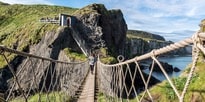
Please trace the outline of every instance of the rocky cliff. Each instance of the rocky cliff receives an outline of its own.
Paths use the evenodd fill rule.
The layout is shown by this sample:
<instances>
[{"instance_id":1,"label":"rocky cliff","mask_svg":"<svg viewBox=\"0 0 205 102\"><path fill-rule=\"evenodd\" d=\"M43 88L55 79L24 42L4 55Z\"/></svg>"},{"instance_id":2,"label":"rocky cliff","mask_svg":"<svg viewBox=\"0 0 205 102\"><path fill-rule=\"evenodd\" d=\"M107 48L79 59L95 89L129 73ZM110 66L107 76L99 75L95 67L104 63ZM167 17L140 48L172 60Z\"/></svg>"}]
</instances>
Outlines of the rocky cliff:
<instances>
[{"instance_id":1,"label":"rocky cliff","mask_svg":"<svg viewBox=\"0 0 205 102\"><path fill-rule=\"evenodd\" d=\"M27 6L19 5L9 5L0 3L0 31L0 44L4 45L11 48L30 53L40 56L48 57L53 59L66 61L70 61L69 57L68 57L64 51L64 49L69 48L77 52L81 52L81 50L71 35L73 32L77 32L85 42L91 50L106 46L108 48L109 54L116 56L120 54L127 53L132 56L137 55L143 54L152 50L153 49L159 48L171 43L172 42L165 42L163 37L155 35L149 35L146 33L142 33L141 37L145 34L146 38L129 38L126 42L126 36L127 26L122 13L120 10L108 10L101 4L95 4L89 5L79 10L75 9L61 7L37 5L32 6L32 5ZM29 69L39 70L39 72L44 72L55 69L56 73L61 73L59 77L63 78L63 75L72 70L74 72L67 78L71 80L68 82L66 87L71 90L67 92L69 92L76 89L75 83L80 84L78 80L79 77L74 77L80 74L79 70L85 67L77 66L78 69L66 69L60 68L57 64L49 63L45 66L40 69L36 69L37 67L38 61L34 59L31 59L32 62L37 62L31 68L30 65L26 65L27 69L18 77L20 83L24 88L27 92L31 84L30 80L32 79L30 74L32 70ZM65 13L71 14L76 17L75 23L72 28L64 27L59 27L58 25L44 24L37 21L44 16L51 16L56 15L63 12L67 12ZM8 80L12 79L12 75L2 57L0 57L1 68L0 71L0 90L4 91L8 88L12 88L13 82ZM15 71L19 71L20 66L25 62L26 58L19 56L12 55L8 55L10 59L10 64L15 67ZM45 78L44 73L40 73L35 77L38 79L37 86L33 86L30 88L41 87L42 85L42 80ZM58 78L53 80L59 80ZM61 86L58 83L57 86ZM51 14L55 12L56 14ZM49 81L46 83L50 83ZM15 87L16 89L19 87ZM61 87L62 89L65 87Z\"/></svg>"},{"instance_id":2,"label":"rocky cliff","mask_svg":"<svg viewBox=\"0 0 205 102\"><path fill-rule=\"evenodd\" d=\"M66 54L64 49L68 48L73 50L76 52L81 52L81 50L78 46L74 39L72 38L72 34L75 32L81 36L82 40L87 41L84 43L88 44L89 48L93 50L100 47L104 44L108 47L108 49L113 55L117 55L121 53L124 49L125 45L126 35L127 26L125 22L121 10L107 10L104 5L98 4L92 4L78 10L72 15L76 17L76 22L72 28L66 27L59 27L56 25L48 24L44 24L37 21L42 17L35 18L39 11L35 16L35 10L38 11L40 6L36 5L27 7L28 6L16 5L5 5L4 4L5 8L9 8L9 12L13 12L12 8L21 8L22 12L25 11L27 12L27 9L34 9L30 14L29 19L24 19L24 16L20 17L15 17L20 15L16 14L17 15L9 15L8 17L2 14L6 14L7 10L0 14L1 19L0 24L6 26L3 31L0 32L0 43L8 47L34 54L40 56L51 58L57 60L70 61L70 57ZM28 62L24 65L26 69L17 77L21 86L22 86L24 91L28 92L31 87L34 91L37 87L41 89L43 80L46 80L47 85L49 85L52 72L46 76L44 72L54 71L55 78L51 80L59 82L55 87L59 87L62 89L68 88L67 93L72 96L76 90L78 86L75 85L81 85L82 78L75 77L81 73L80 69L86 69L80 65L79 65L74 68L69 68L65 69L61 68L58 64L47 62L42 68L38 69L39 60L30 58L29 60L33 63L32 67ZM12 87L13 83L12 79L12 75L6 63L1 66L0 75L0 90L4 92L8 89ZM10 62L16 72L20 71L21 67L26 61L29 58L26 58L12 54L13 58ZM74 72L72 74L70 73L66 78L70 79L63 87L61 86L63 82L60 81L60 79L64 79L66 72L70 71ZM33 78L31 74L33 70L37 72L35 85L32 86L32 82ZM16 21L12 23L7 21L12 16L14 20L22 21L21 23ZM14 90L18 90L19 86L14 86ZM55 10L52 6L52 10L60 12L60 10ZM0 56L0 61L4 60ZM48 5L44 7L49 9ZM46 9L41 12L46 12ZM16 30L11 28L18 28ZM59 76L56 74L61 73ZM57 6L56 9L60 9ZM5 29L10 27L10 29ZM72 10L72 12L76 10ZM89 68L88 66L85 68ZM100 44L100 46L97 45Z\"/></svg>"},{"instance_id":3,"label":"rocky cliff","mask_svg":"<svg viewBox=\"0 0 205 102\"><path fill-rule=\"evenodd\" d=\"M150 33L145 31L133 30L128 30L127 32L128 36L135 36L145 39L153 39L158 40L165 41L165 38L159 35Z\"/></svg>"},{"instance_id":4,"label":"rocky cliff","mask_svg":"<svg viewBox=\"0 0 205 102\"><path fill-rule=\"evenodd\" d=\"M67 58L65 54L63 53L62 49L69 46L70 45L75 45L73 40L72 39L68 33L72 32L67 29L56 29L60 26L57 25L45 23L40 23L39 20L42 17L54 17L60 13L63 12L67 13L71 13L75 11L76 9L71 8L54 6L40 5L18 5L20 4L11 5L3 3L0 2L0 44L10 48L25 52L32 53L37 55L46 57L50 57L54 59L66 60L68 59L61 59L63 58ZM5 61L1 55L0 58L0 92L4 92L14 84L10 83L13 77ZM22 65L24 61L25 63L26 58L13 54L6 53L7 59L8 57L9 62L16 72L17 70L18 72L20 65ZM32 84L28 80L32 79L29 75L31 71L25 70L24 74L23 72L22 72L19 77L21 84L27 88L29 84ZM42 72L49 69L48 67L45 67L41 69L41 73ZM39 81L43 77L43 73L38 76ZM36 69L36 65L32 66L31 68L28 64L27 67L32 69L32 68ZM58 44L64 44L63 46ZM37 60L33 60L34 63ZM48 64L48 66L50 65L52 64ZM37 84L40 85L39 83Z\"/></svg>"},{"instance_id":5,"label":"rocky cliff","mask_svg":"<svg viewBox=\"0 0 205 102\"><path fill-rule=\"evenodd\" d=\"M173 43L175 42L169 41L165 41L164 37L163 37L159 35L154 34L146 32L133 30L129 31L128 29L127 36L128 38L126 44L127 48L126 52L127 51L126 55L132 57L135 55L141 55L149 52L153 50L154 49L158 49L164 47ZM167 54L168 55L181 55L190 54L191 52L191 47L189 46L184 48L178 49L180 50L173 51Z\"/></svg>"},{"instance_id":6,"label":"rocky cliff","mask_svg":"<svg viewBox=\"0 0 205 102\"><path fill-rule=\"evenodd\" d=\"M74 15L77 17L78 21L74 27L84 38L85 39L87 39L87 42L94 50L96 47L100 47L97 45L100 43L106 42L104 44L106 45L110 53L111 54L116 56L120 54L124 51L126 39L126 35L127 27L125 20L124 20L122 12L119 10L108 10L101 4L91 4L93 5L89 5L75 12Z\"/></svg>"},{"instance_id":7,"label":"rocky cliff","mask_svg":"<svg viewBox=\"0 0 205 102\"><path fill-rule=\"evenodd\" d=\"M52 85L52 89L54 89L58 87L61 91L64 91L71 96L73 96L81 83L86 73L82 73L82 70L90 68L88 67L87 63L82 64L78 64L72 67L68 64L63 65L64 67L58 63L54 63L47 61L40 62L43 61L38 59L32 58L26 58L22 56L16 56L13 61L10 62L10 64L15 71L18 72L24 68L21 72L17 77L21 87L22 87L25 92L29 92L30 89L35 90L39 89L44 90L49 88L51 83ZM58 30L54 31L48 31L38 44L33 45L29 47L29 51L28 52L35 55L50 58L57 60L65 61L69 62L70 61L69 57L65 54L64 49L66 48L70 48L74 50L79 50L76 43L72 37L71 36L72 30L66 27L60 27ZM12 75L8 67L7 65L6 67L0 70L0 90L4 92L8 89L9 89L14 86L13 85ZM13 92L21 90L19 88L17 84L16 86L15 84ZM33 70L36 74L35 77L35 85L33 85ZM39 68L40 63L44 63L44 64ZM46 81L46 82L45 86L43 83ZM72 71L73 73L67 74ZM87 66L83 67L81 67L85 65L87 65ZM55 74L55 77L51 76ZM54 82L58 82L55 85ZM34 94L31 91L30 94ZM48 73L47 75L45 74Z\"/></svg>"},{"instance_id":8,"label":"rocky cliff","mask_svg":"<svg viewBox=\"0 0 205 102\"><path fill-rule=\"evenodd\" d=\"M194 74L191 80L192 80L188 87L188 89L186 93L184 98L184 102L190 102L188 101L195 102L203 102L204 100L205 94L202 94L202 92L205 88L205 84L204 86L205 80L204 81L205 76L204 71L205 64L204 62L205 58L203 53L200 53L198 57L198 58L195 71L194 70ZM166 81L162 81L164 82L158 84L158 85L152 87L150 90L151 95L155 97L153 101L155 101L166 102L171 100L174 102L180 101L179 100L176 94L171 94L169 93L174 93L173 89L170 89L171 85L167 84L170 82ZM186 71L183 71L179 77L175 78L172 79L172 82L175 83L176 88L179 90L183 90L185 84L188 76L190 72L191 68L191 65L188 65L185 70ZM200 26L200 30L201 32L205 32L205 26L202 25L205 25L205 20L202 20ZM193 54L196 55L196 54L193 50ZM197 90L198 91L193 91L193 90ZM144 98L147 99L148 97ZM146 101L148 100L143 100Z\"/></svg>"}]
</instances>

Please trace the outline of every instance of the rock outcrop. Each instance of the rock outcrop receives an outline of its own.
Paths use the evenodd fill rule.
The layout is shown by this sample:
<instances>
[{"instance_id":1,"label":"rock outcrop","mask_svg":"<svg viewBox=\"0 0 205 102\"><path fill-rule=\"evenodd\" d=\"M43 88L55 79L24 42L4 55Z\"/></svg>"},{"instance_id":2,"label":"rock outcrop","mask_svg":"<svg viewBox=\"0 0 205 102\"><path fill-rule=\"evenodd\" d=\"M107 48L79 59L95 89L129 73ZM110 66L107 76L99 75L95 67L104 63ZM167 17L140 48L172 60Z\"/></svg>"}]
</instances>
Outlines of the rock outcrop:
<instances>
[{"instance_id":1,"label":"rock outcrop","mask_svg":"<svg viewBox=\"0 0 205 102\"><path fill-rule=\"evenodd\" d=\"M27 48L27 52L35 55L55 59L53 60L69 61L68 58L62 49L68 48L72 48L70 49L77 51L81 51L74 39L72 37L72 33L76 32L81 36L81 40L85 40L91 50L100 47L104 43L105 43L109 51L113 54L117 55L123 52L125 46L126 34L127 26L125 22L121 10L107 10L104 5L98 4L93 4L79 10L75 14L76 20L74 25L70 28L66 27L60 27L58 30L48 31L45 35L37 44L31 45ZM30 58L26 58L21 56L17 56L14 60L10 62L16 72L20 71L23 64L25 69L21 73L21 74L17 76L20 85L25 92L29 92L30 89L34 90L41 89L46 90L49 86L49 84L53 84L51 81L58 82L53 85L51 85L53 89L59 88L67 92L71 96L72 96L81 83L86 71L80 71L85 70L89 66L81 67L85 65L78 65L72 68L69 68L69 65L64 65L65 69L56 63L44 62L44 66L39 69L38 67L41 60ZM0 91L5 91L13 86L14 81L10 79L13 77L7 66L4 69L0 70ZM33 81L34 79L32 72L36 71L35 79L39 79L35 81L35 86ZM15 85L13 90L20 91L19 86ZM48 75L44 74L49 71ZM52 75L55 75L52 80ZM79 75L81 77L75 77ZM101 44L99 47L98 44ZM45 80L46 84L44 85ZM25 61L30 60L27 62ZM32 92L29 93L32 94Z\"/></svg>"},{"instance_id":2,"label":"rock outcrop","mask_svg":"<svg viewBox=\"0 0 205 102\"><path fill-rule=\"evenodd\" d=\"M160 37L156 36L159 37L155 39L147 38L143 38L136 36L138 37L133 37L128 39L126 45L127 49L128 55L126 56L132 57L136 55L141 55L149 52L153 50L154 49L158 49L174 43L175 42L169 41L165 41L164 42L163 37ZM191 54L191 46L186 46L188 47L183 48L170 52L166 54L163 55L182 55ZM158 39L162 39L163 40L158 40Z\"/></svg>"},{"instance_id":3,"label":"rock outcrop","mask_svg":"<svg viewBox=\"0 0 205 102\"><path fill-rule=\"evenodd\" d=\"M10 62L10 64L16 73L20 71L21 70L20 74L17 75L18 81L23 91L28 93L33 94L34 91L39 89L44 91L50 88L54 91L57 90L64 91L71 96L73 96L77 90L84 78L89 67L88 68L88 63L84 63L80 64L72 65L72 67L68 64L64 64L63 66L57 63L53 63L48 61L40 60L42 59L30 58L26 58L22 56L17 56L14 60ZM67 48L71 48L74 50L80 50L77 46L76 42L74 40L71 36L72 30L66 27L62 27L55 31L51 31L46 33L45 35L38 44L30 46L29 50L28 52L35 55L50 58L57 60L69 62L69 59L64 52L63 49ZM4 92L10 92L6 89L11 89L13 86L13 92L22 92L17 84L14 85L14 80L11 80L13 76L11 72L8 67L7 65L6 67L0 70L0 90ZM17 96L23 93L18 93ZM34 78L34 74L35 72L35 76ZM39 64L42 63L44 64Z\"/></svg>"},{"instance_id":4,"label":"rock outcrop","mask_svg":"<svg viewBox=\"0 0 205 102\"><path fill-rule=\"evenodd\" d=\"M160 62L162 66L167 73L172 73L173 71L173 66L165 62ZM155 62L153 71L160 72L162 72L158 64L156 63ZM149 69L151 69L151 66L153 65L150 65Z\"/></svg>"},{"instance_id":5,"label":"rock outcrop","mask_svg":"<svg viewBox=\"0 0 205 102\"><path fill-rule=\"evenodd\" d=\"M181 70L179 68L175 67L174 67L166 62L160 62L162 66L167 73L172 73L174 70L174 72L178 72ZM157 63L155 63L154 66L153 71L158 72L162 72L162 71ZM150 70L152 66L152 64L150 64L149 69Z\"/></svg>"},{"instance_id":6,"label":"rock outcrop","mask_svg":"<svg viewBox=\"0 0 205 102\"><path fill-rule=\"evenodd\" d=\"M67 48L71 48L73 50L77 51L81 51L77 44L71 35L74 32L78 32L74 34L79 34L80 38L88 45L88 49L93 50L97 48L106 46L108 49L111 55L118 56L116 55L122 54L126 52L132 55L138 55L146 53L154 49L160 48L169 44L173 42L165 42L163 37L156 35L151 35L151 38L157 39L155 40L144 40L140 38L131 38L126 43L126 36L127 26L122 13L120 10L108 10L101 4L93 4L85 7L76 11L74 15L76 18L75 24L70 28L62 28L57 31L48 31L43 38L41 38L39 42L31 46L31 45L27 48L27 52L40 56L51 58L57 60L65 61L69 61L69 59L63 51L63 49ZM45 87L48 88L51 81L51 74L54 73L55 77L52 79L57 83L51 88L59 87L63 90L66 90L68 94L72 96L81 83L83 79L75 76L79 76L83 77L81 69L89 68L88 66L82 67L82 64L72 68L63 69L59 64L48 62L42 67L39 70L38 67L40 60L34 59L28 59L35 64L31 65L27 63L23 72L17 77L21 86L22 86L24 91L28 92L30 88L34 90L37 88L42 89L44 80L46 80L46 84ZM0 91L5 91L9 88L11 88L13 84L12 77L13 77L7 66L3 69L0 69ZM15 66L14 69L17 73L21 67L28 58L18 56L9 63L13 66ZM31 74L33 70L37 72L35 78L38 79L35 83L35 85L32 85L32 81L34 77ZM134 85L139 88L143 86L143 81L139 78L135 78L137 83L139 80L140 86ZM151 80L152 85L157 83L159 81L152 77ZM45 73L49 71L52 71L46 77ZM19 86L15 86L14 89L18 91ZM140 76L138 72L136 77ZM128 78L127 83L131 81ZM150 35L145 34L148 38ZM65 65L64 67L70 67ZM68 79L70 81L64 81ZM135 68L135 66L132 67Z\"/></svg>"},{"instance_id":7,"label":"rock outcrop","mask_svg":"<svg viewBox=\"0 0 205 102\"><path fill-rule=\"evenodd\" d=\"M120 10L108 10L101 4L91 4L75 12L77 13L73 14L77 17L77 21L75 27L74 25L74 29L78 31L84 39L87 39L87 42L91 48L95 49L98 45L99 43L103 43L105 40L105 45L106 45L109 51L113 55L117 55L121 54L124 50L125 47L126 37L127 26L122 13Z\"/></svg>"}]
</instances>

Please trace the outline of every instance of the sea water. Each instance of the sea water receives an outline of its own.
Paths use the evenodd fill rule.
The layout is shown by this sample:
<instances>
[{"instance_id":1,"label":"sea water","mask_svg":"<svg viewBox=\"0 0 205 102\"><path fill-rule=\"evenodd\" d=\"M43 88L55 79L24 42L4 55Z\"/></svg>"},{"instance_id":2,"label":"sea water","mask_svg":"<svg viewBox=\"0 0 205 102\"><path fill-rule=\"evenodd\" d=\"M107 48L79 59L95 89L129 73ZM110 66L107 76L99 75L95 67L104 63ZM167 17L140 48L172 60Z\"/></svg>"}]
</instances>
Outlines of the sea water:
<instances>
[{"instance_id":1,"label":"sea water","mask_svg":"<svg viewBox=\"0 0 205 102\"><path fill-rule=\"evenodd\" d=\"M174 77L178 77L185 69L192 61L192 58L190 54L190 56L188 55L186 56L176 56L166 57L162 57L158 58L159 61L166 62L171 65L174 67L172 68L176 67L180 69L182 71L178 72L174 72L174 70L172 73L168 73L168 74L170 78ZM166 80L166 78L162 72L153 72L152 75L153 76L159 80L161 81ZM149 72L149 68L146 69L142 71L144 71L144 72L148 74Z\"/></svg>"}]
</instances>

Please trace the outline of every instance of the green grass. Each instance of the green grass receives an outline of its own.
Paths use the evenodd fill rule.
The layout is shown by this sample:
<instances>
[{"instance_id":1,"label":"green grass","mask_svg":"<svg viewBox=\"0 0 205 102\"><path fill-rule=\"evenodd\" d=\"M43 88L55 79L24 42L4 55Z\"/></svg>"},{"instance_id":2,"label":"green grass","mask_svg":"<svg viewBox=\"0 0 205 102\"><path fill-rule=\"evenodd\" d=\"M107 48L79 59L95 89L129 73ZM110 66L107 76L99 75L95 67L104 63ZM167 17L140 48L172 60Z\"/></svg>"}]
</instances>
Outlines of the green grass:
<instances>
[{"instance_id":1,"label":"green grass","mask_svg":"<svg viewBox=\"0 0 205 102\"><path fill-rule=\"evenodd\" d=\"M98 96L97 101L100 102L106 102L106 97L103 93L99 93Z\"/></svg>"},{"instance_id":2,"label":"green grass","mask_svg":"<svg viewBox=\"0 0 205 102\"><path fill-rule=\"evenodd\" d=\"M185 102L190 102L192 100L198 101L200 102L204 100L205 96L205 80L204 67L205 65L204 60L201 56L197 64L196 70L193 76L189 87L188 88L187 92L184 99ZM163 81L163 82L156 85L151 88L150 91L155 100L153 101L160 102L177 102L179 101L178 98L168 82L169 81ZM184 72L181 77L176 78L172 79L172 81L179 92L181 93L184 87L186 81L187 75L189 71L191 66L189 66Z\"/></svg>"},{"instance_id":3,"label":"green grass","mask_svg":"<svg viewBox=\"0 0 205 102\"><path fill-rule=\"evenodd\" d=\"M97 102L119 102L120 99L119 99L115 97L111 97L106 95L101 92L98 94ZM125 101L123 100L123 102L127 102Z\"/></svg>"},{"instance_id":4,"label":"green grass","mask_svg":"<svg viewBox=\"0 0 205 102\"><path fill-rule=\"evenodd\" d=\"M100 48L99 52L100 50L99 56L100 54L100 61L105 64L113 64L118 62L116 58L110 55L108 55L108 52L106 48Z\"/></svg>"},{"instance_id":5,"label":"green grass","mask_svg":"<svg viewBox=\"0 0 205 102\"><path fill-rule=\"evenodd\" d=\"M154 40L161 41L165 41L165 40L162 36L150 33L144 31L132 30L128 30L127 33L127 37L130 38L142 38L146 40Z\"/></svg>"},{"instance_id":6,"label":"green grass","mask_svg":"<svg viewBox=\"0 0 205 102\"><path fill-rule=\"evenodd\" d=\"M73 61L86 61L87 57L82 53L77 52L72 50L73 49L67 48L65 48L64 51L67 56Z\"/></svg>"},{"instance_id":7,"label":"green grass","mask_svg":"<svg viewBox=\"0 0 205 102\"><path fill-rule=\"evenodd\" d=\"M25 50L31 45L37 44L41 39L47 32L56 32L56 31L59 26L54 24L47 24L39 22L40 18L52 17L50 18L58 17L59 13L73 14L77 9L73 8L56 6L40 5L21 5L17 4L13 5L7 5L1 2L0 5L0 45L3 45L12 49L14 44L17 44L17 50L23 51ZM0 68L5 67L3 66L7 65L3 58L0 55ZM9 57L9 61L11 61L15 56L16 55L5 54Z\"/></svg>"},{"instance_id":8,"label":"green grass","mask_svg":"<svg viewBox=\"0 0 205 102\"><path fill-rule=\"evenodd\" d=\"M59 92L51 92L53 93L49 93L48 96L46 93L36 94L32 96L29 96L28 101L29 102L38 102L39 99L40 101L41 102L49 102L47 101L54 102L71 102L72 98L70 96L63 94L65 93ZM16 98L12 100L10 101L12 102L23 102L26 100L22 97L18 97Z\"/></svg>"},{"instance_id":9,"label":"green grass","mask_svg":"<svg viewBox=\"0 0 205 102\"><path fill-rule=\"evenodd\" d=\"M141 39L145 41L153 41L162 42L166 42L164 41L151 38L144 37L138 36L134 34L131 34L127 33L127 35L126 35L128 39Z\"/></svg>"},{"instance_id":10,"label":"green grass","mask_svg":"<svg viewBox=\"0 0 205 102\"><path fill-rule=\"evenodd\" d=\"M203 32L205 32L205 26L201 26L200 30ZM201 22L202 25L205 25L205 20L204 18Z\"/></svg>"},{"instance_id":11,"label":"green grass","mask_svg":"<svg viewBox=\"0 0 205 102\"><path fill-rule=\"evenodd\" d=\"M117 63L117 62L116 58L111 56L106 56L108 57L104 57L100 58L101 62L105 64L112 64Z\"/></svg>"},{"instance_id":12,"label":"green grass","mask_svg":"<svg viewBox=\"0 0 205 102\"><path fill-rule=\"evenodd\" d=\"M103 4L91 4L87 6L80 9L73 13L75 15L87 15L87 14L99 12L106 15L110 13L108 12ZM101 11L98 11L99 10Z\"/></svg>"}]
</instances>

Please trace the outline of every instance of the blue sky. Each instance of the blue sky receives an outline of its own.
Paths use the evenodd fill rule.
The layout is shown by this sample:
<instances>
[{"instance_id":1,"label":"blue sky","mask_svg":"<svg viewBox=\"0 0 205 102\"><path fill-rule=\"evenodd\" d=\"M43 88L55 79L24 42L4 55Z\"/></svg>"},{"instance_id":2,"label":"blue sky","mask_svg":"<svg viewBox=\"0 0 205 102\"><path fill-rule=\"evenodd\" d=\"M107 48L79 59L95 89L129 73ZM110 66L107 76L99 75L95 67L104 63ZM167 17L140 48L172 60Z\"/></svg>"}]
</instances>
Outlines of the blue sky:
<instances>
[{"instance_id":1,"label":"blue sky","mask_svg":"<svg viewBox=\"0 0 205 102\"><path fill-rule=\"evenodd\" d=\"M80 8L92 3L103 3L106 7L108 9L121 9L129 29L133 29L146 31L161 35L165 37L165 39L174 41L178 41L191 36L195 31L199 30L199 24L202 19L205 19L205 11L204 13L205 7L205 0L0 0L0 1L5 2L12 4L41 4L56 5L72 7L76 8Z\"/></svg>"}]
</instances>

